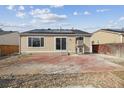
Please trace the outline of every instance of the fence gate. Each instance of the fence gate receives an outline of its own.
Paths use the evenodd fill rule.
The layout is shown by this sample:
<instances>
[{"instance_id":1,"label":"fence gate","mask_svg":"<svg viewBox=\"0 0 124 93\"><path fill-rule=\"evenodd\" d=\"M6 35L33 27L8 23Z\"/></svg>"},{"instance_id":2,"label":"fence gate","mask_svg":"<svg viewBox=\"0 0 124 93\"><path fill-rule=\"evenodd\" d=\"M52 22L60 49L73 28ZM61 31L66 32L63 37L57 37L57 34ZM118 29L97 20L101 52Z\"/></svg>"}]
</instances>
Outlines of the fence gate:
<instances>
[{"instance_id":1,"label":"fence gate","mask_svg":"<svg viewBox=\"0 0 124 93\"><path fill-rule=\"evenodd\" d=\"M99 47L99 45L92 45L92 53L98 53Z\"/></svg>"}]
</instances>

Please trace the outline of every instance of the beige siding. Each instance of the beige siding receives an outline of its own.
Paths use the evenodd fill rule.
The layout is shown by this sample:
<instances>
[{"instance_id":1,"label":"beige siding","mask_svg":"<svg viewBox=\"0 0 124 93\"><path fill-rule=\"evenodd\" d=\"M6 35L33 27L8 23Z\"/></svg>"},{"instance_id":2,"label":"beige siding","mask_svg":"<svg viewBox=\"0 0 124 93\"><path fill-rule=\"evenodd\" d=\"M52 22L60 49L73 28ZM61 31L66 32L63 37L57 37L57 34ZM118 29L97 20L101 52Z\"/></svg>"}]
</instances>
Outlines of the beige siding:
<instances>
[{"instance_id":1,"label":"beige siding","mask_svg":"<svg viewBox=\"0 0 124 93\"><path fill-rule=\"evenodd\" d=\"M68 51L75 52L76 52L76 37L67 37L67 47Z\"/></svg>"},{"instance_id":2,"label":"beige siding","mask_svg":"<svg viewBox=\"0 0 124 93\"><path fill-rule=\"evenodd\" d=\"M44 47L38 47L40 48L32 47L28 47L28 36L21 36L21 52L59 52L61 51L56 51L55 48L55 38L58 37L62 37L60 36L43 36L44 38ZM75 52L75 37L66 37L67 39L67 50L63 52Z\"/></svg>"},{"instance_id":3,"label":"beige siding","mask_svg":"<svg viewBox=\"0 0 124 93\"><path fill-rule=\"evenodd\" d=\"M122 43L124 43L124 36L122 34Z\"/></svg>"},{"instance_id":4,"label":"beige siding","mask_svg":"<svg viewBox=\"0 0 124 93\"><path fill-rule=\"evenodd\" d=\"M0 35L0 45L19 45L19 37L20 37L18 32L16 33L12 33L8 34Z\"/></svg>"},{"instance_id":5,"label":"beige siding","mask_svg":"<svg viewBox=\"0 0 124 93\"><path fill-rule=\"evenodd\" d=\"M84 54L86 52L90 52L91 50L91 44L90 39L92 38L88 37L84 37Z\"/></svg>"},{"instance_id":6,"label":"beige siding","mask_svg":"<svg viewBox=\"0 0 124 93\"><path fill-rule=\"evenodd\" d=\"M121 35L117 34L118 33L113 33L105 31L101 31L103 30L99 31L98 31L93 34L91 38L91 41L95 42L93 43L95 44L99 44L112 43L122 43L122 39Z\"/></svg>"}]
</instances>

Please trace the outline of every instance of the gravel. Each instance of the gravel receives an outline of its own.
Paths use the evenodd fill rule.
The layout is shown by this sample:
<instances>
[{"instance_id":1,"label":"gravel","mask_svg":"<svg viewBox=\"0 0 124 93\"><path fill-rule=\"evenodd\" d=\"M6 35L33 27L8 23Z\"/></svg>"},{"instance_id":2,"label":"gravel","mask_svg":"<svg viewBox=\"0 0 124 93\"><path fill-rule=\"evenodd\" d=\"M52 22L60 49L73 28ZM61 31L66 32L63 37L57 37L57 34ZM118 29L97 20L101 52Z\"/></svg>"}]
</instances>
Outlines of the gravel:
<instances>
[{"instance_id":1,"label":"gravel","mask_svg":"<svg viewBox=\"0 0 124 93\"><path fill-rule=\"evenodd\" d=\"M35 88L35 87L39 88L43 87L41 88L57 88L55 87L63 88L61 87L68 88L102 88L100 87L104 88L108 88L106 87L113 88L120 88L124 87L124 81L121 79L117 77L113 74L109 72L110 73L84 73L76 74L78 73L68 74L43 74L27 75L28 74L24 75L5 75L0 77L0 87L20 87L31 88L31 87Z\"/></svg>"},{"instance_id":2,"label":"gravel","mask_svg":"<svg viewBox=\"0 0 124 93\"><path fill-rule=\"evenodd\" d=\"M28 56L19 55L17 56L12 56L8 58L0 60L0 87L11 87L16 88L20 87L25 88L32 88L30 87L37 88L54 88L58 87L63 88L101 88L123 88L124 86L124 77L122 76L124 72L123 72L123 70L119 68L123 68L123 66L110 62L110 56L109 59L100 57L100 56L95 55L91 56L87 55L88 56L82 55L84 56L69 56L69 60L68 60L65 62L55 62L54 64L49 62L34 62L34 60L30 62L25 61L25 60ZM117 73L120 71L116 71L116 73L114 73L114 69L117 69L122 70L122 72L121 73ZM112 69L111 71L105 69ZM71 62L67 62L70 60L71 60ZM24 62L21 63L21 61L24 61ZM39 60L40 59L36 60L39 61ZM94 72L91 71L95 70L94 71ZM72 62L75 61L77 62Z\"/></svg>"}]
</instances>

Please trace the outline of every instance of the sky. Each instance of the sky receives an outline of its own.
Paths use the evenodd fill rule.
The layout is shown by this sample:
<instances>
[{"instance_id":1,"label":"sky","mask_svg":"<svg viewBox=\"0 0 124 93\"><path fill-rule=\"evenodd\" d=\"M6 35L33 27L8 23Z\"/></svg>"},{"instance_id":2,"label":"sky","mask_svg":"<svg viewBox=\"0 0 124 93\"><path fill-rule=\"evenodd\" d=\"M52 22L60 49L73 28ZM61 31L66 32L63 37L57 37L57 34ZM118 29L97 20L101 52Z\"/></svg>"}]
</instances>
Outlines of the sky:
<instances>
[{"instance_id":1,"label":"sky","mask_svg":"<svg viewBox=\"0 0 124 93\"><path fill-rule=\"evenodd\" d=\"M88 5L64 5L22 5L13 6L11 5L0 5L0 28L4 30L21 31L19 32L27 31L33 29L43 29L52 28L59 29L60 27L64 29L78 29L89 32L93 32L99 29L108 28L117 29L115 28L120 29L124 27L124 6L116 5Z\"/></svg>"}]
</instances>

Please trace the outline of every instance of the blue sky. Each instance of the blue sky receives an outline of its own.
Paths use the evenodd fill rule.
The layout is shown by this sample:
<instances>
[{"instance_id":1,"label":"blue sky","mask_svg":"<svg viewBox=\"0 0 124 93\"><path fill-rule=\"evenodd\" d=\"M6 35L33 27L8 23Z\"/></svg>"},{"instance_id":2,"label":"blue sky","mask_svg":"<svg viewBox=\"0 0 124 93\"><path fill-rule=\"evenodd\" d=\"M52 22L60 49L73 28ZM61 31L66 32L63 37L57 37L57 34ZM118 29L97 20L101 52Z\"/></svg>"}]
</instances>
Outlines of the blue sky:
<instances>
[{"instance_id":1,"label":"blue sky","mask_svg":"<svg viewBox=\"0 0 124 93\"><path fill-rule=\"evenodd\" d=\"M52 5L54 6L46 5L30 5L24 6L26 5L10 6L2 6L1 4L0 9L0 27L5 30L16 30L21 32L22 31L26 31L31 29L48 28L67 28L71 29L72 27L76 29L85 30L83 31L93 32L99 29L104 28L122 28L124 24L124 6L114 5L116 6L105 5L107 6L99 5L94 6L90 5L89 6L83 5L64 5L66 6L60 5Z\"/></svg>"}]
</instances>

